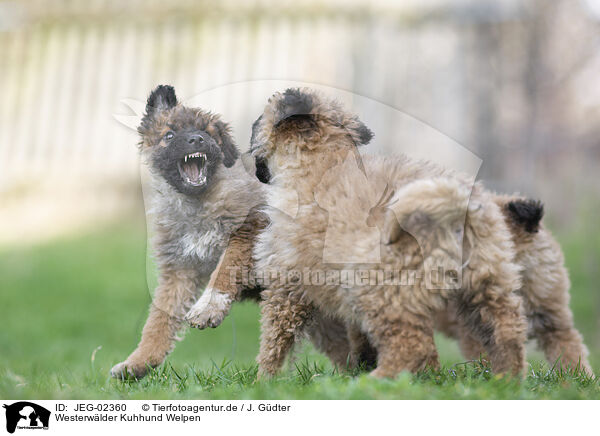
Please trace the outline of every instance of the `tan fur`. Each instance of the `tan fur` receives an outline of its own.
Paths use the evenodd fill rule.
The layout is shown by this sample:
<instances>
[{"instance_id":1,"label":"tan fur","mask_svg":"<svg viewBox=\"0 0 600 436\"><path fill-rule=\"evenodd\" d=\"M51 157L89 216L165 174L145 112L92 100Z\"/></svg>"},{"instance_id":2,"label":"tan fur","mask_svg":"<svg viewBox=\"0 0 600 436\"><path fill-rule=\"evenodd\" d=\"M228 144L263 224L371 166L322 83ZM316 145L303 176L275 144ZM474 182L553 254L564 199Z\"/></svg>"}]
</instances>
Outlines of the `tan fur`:
<instances>
[{"instance_id":1,"label":"tan fur","mask_svg":"<svg viewBox=\"0 0 600 436\"><path fill-rule=\"evenodd\" d=\"M154 181L157 185L154 201L156 235L152 243L159 266L159 285L155 291L148 318L144 327L139 345L125 361L115 366L110 372L116 377L131 376L139 378L144 376L148 367L154 367L162 363L169 352L173 349L178 334L186 320L195 327L217 326L229 310L231 303L240 299L239 288L233 287L228 295L227 306L222 308L222 313L200 325L193 321L192 307L208 283L215 283L214 278L219 270L214 267L221 258L241 258L236 252L244 235L237 232L243 226L247 213L260 199L260 186L252 181L240 163L229 169L223 168L213 186L203 201L204 207L197 219L202 219L202 213L206 214L206 221L215 222L205 229L197 228L197 232L185 231L180 237L169 223L171 219L179 220L183 217L175 217L155 211L162 206L172 212L175 204L183 208L181 194L173 192L160 180ZM181 252L189 255L180 254L176 257L163 257L165 253L171 253L174 238L181 238ZM225 226L219 225L219 218L224 215L234 219ZM233 235L231 249L227 250L230 231ZM186 235L192 241L199 241L190 246L185 242ZM166 192L169 196L169 202L161 195Z\"/></svg>"},{"instance_id":2,"label":"tan fur","mask_svg":"<svg viewBox=\"0 0 600 436\"><path fill-rule=\"evenodd\" d=\"M121 378L128 376L140 378L145 375L148 367L154 367L160 365L168 353L172 351L179 332L183 324L183 317L196 298L197 290L202 284L198 275L194 270L178 269L171 269L165 268L160 271L159 284L156 290L148 318L142 332L142 338L137 347L124 362L115 365L111 371L113 376Z\"/></svg>"},{"instance_id":3,"label":"tan fur","mask_svg":"<svg viewBox=\"0 0 600 436\"><path fill-rule=\"evenodd\" d=\"M254 269L254 261L252 254L257 235L268 225L268 218L259 210L253 210L240 228L233 233L218 266L213 273L207 287L207 291L212 290L226 296L232 301L238 301L250 291L262 291L258 287L254 289L248 289L248 283L243 282L243 276L239 273L242 269L251 273ZM342 369L348 366L350 352L350 343L346 335L346 329L344 324L338 320L324 315L318 311L314 311L310 321L304 327L306 334L317 350L328 356L332 363ZM196 311L192 309L185 318L192 327L203 328L209 326L216 327L228 313L228 309L224 310L211 306L203 306Z\"/></svg>"},{"instance_id":4,"label":"tan fur","mask_svg":"<svg viewBox=\"0 0 600 436\"><path fill-rule=\"evenodd\" d=\"M539 347L543 350L550 365L559 364L564 368L578 368L592 375L593 371L587 358L589 353L581 335L574 326L572 313L568 306L570 284L561 248L550 233L542 224L537 232L531 233L524 230L521 226L517 225L505 214L506 220L509 225L516 250L515 262L522 267L522 286L519 292L523 297L525 314L528 320L528 336L537 340ZM458 320L455 306L450 306L447 310L439 313L436 319L436 328L448 335L459 340L461 350L466 358L477 358L484 353L481 343L471 336ZM523 199L519 196L493 195L493 201L504 211L508 202Z\"/></svg>"},{"instance_id":5,"label":"tan fur","mask_svg":"<svg viewBox=\"0 0 600 436\"><path fill-rule=\"evenodd\" d=\"M285 94L277 94L270 100L257 127L252 147L254 156L267 160L273 185L282 188L267 195L271 224L259 237L255 250L258 270L280 270L300 269L319 270L353 268L421 270L447 246L422 248L419 241L402 238L389 245L378 247L381 241L372 237L377 228L365 229L363 224L371 205L364 199L374 199L389 186L396 192L395 205L390 207L401 224L407 212L420 207L438 224L433 234L451 234L462 207L449 203L447 194L452 191L462 199L466 199L463 187L469 183L460 177L426 163L400 158L362 157L368 184L354 177L344 164L361 138L361 123L355 116L346 113L339 104L329 101L310 91L302 91L310 96L310 117L281 117ZM495 372L520 374L524 367L525 322L519 296L514 292L520 288L519 269L512 261L515 255L510 233L500 209L480 187L476 186L469 201L477 207L469 209L465 226L465 239L469 247L469 263L462 273L462 289L428 289L423 280L418 280L411 286L362 285L342 289L338 286L287 283L264 291L261 346L258 360L261 373L273 374L278 371L296 336L315 308L359 326L378 351L378 363L373 375L392 376L403 370L415 371L428 366L437 366L437 354L433 340L434 314L451 301L456 301L460 308L458 315L471 333L485 345ZM374 250L381 249L381 263L368 265L322 264L324 238L334 238L329 249L341 259L349 252L366 258ZM337 210L342 210L344 219L331 220L329 214L319 206L324 197L334 200ZM298 215L292 218L280 212L291 208L292 195L285 195L285 189L297 191L299 204ZM401 191L408 183L433 176L448 179L417 186L414 191ZM445 235L435 243L452 240ZM299 121L300 128L292 128Z\"/></svg>"},{"instance_id":6,"label":"tan fur","mask_svg":"<svg viewBox=\"0 0 600 436\"><path fill-rule=\"evenodd\" d=\"M138 130L141 136L140 149L143 161L148 165L151 175L147 208L153 219L153 227L156 235L152 242L159 273L159 285L154 294L149 316L144 327L139 345L125 361L112 368L111 375L120 378L131 376L138 378L145 375L147 368L161 364L172 348L185 319L200 327L219 325L234 299L239 299L239 288L230 294L220 294L211 288L206 289L199 300L220 303L218 314L208 308L209 316L201 323L192 311L205 285L217 286L214 271L221 259L239 258L235 251L244 246L239 240L244 238L248 213L262 201L262 186L247 174L240 160L236 161L237 153L228 125L221 120L219 115L188 107L177 103L173 88L168 86L159 86L150 95L145 115ZM157 166L156 156L170 146L164 137L168 131L185 132L189 130L207 132L222 152L222 158L211 154L215 167L201 195L186 195L169 183ZM230 251L226 251L230 238L232 234Z\"/></svg>"},{"instance_id":7,"label":"tan fur","mask_svg":"<svg viewBox=\"0 0 600 436\"><path fill-rule=\"evenodd\" d=\"M150 165L151 181L148 212L152 216L156 236L153 241L153 248L159 269L159 285L155 291L148 318L143 329L140 343L126 360L114 366L111 371L113 377L121 378L132 377L139 378L145 375L148 367L155 367L163 362L168 353L172 350L185 321L196 328L217 327L228 313L232 303L246 296L254 297L255 290L246 288L237 280L230 281L230 267L252 267L251 252L257 232L266 225L266 218L255 209L263 200L263 186L255 178L248 175L241 161L237 160L231 167L219 166L201 197L189 197L175 190L152 166L152 156L157 149L168 147L163 136L170 130L199 129L209 133L223 150L225 158L232 155L235 150L227 124L222 122L219 115L177 104L170 106L157 98L150 106L151 98L140 129L141 137L140 149L144 162ZM307 331L311 340L337 364L343 365L349 353L349 346L342 323L317 313ZM169 87L160 86L151 95L162 93Z\"/></svg>"},{"instance_id":8,"label":"tan fur","mask_svg":"<svg viewBox=\"0 0 600 436\"><path fill-rule=\"evenodd\" d=\"M234 230L212 274L207 278L207 273L188 268L183 261L180 266L162 265L160 280L140 344L127 360L113 368L113 375L129 374L138 377L145 375L146 367L159 365L172 348L185 314L190 325L201 328L218 325L226 315L232 302L236 301L248 292L237 279L231 281L230 267L253 268L251 253L258 231L266 225L266 220L257 212L252 212L238 229ZM522 267L522 287L520 291L524 297L530 337L536 337L551 364L560 357L562 366L574 367L578 364L591 375L591 369L587 360L587 350L573 324L572 315L568 307L568 293L569 283L560 248L547 230L542 227L538 233L530 234L506 219L515 245L515 262ZM350 322L347 328L331 314L324 314L300 299L290 311L300 325L292 327L284 319L280 325L270 326L275 329L288 328L294 334L275 339L289 345L304 330L317 348L325 353L338 366L356 366L361 362L372 362L375 356L368 339L356 323ZM219 208L250 207L262 198L262 188L237 165L230 170L231 186L222 186L223 191L215 190L213 201L208 200L209 214L220 216ZM446 305L436 313L434 326L450 336L457 338L466 357L477 357L486 350L482 342L457 312L460 308L460 301L450 298ZM402 242L403 251L415 241L390 219L390 208L382 207L371 210L371 225L380 229L383 245L393 245L407 238L410 243ZM448 175L439 169L425 163L401 161L409 169L401 174L407 181L430 176ZM423 364L435 365L437 361L434 345L430 340L430 325L426 322L425 333L400 342L399 346L412 341L429 352L430 356ZM206 305L194 309L198 289L208 282L206 295L224 295L226 300L209 300L227 302L224 306ZM502 211L507 202L516 197L492 196L487 200L497 204ZM394 193L385 184L383 204L391 202ZM265 294L267 300L273 298L276 304L286 306L285 297ZM168 227L161 231L159 226L157 241L170 236ZM412 205L420 202L411 200L408 210L393 212L400 215L410 213ZM294 134L296 126L287 124L287 134ZM281 356L276 358L280 365L287 351L279 349ZM381 362L394 357L384 354L379 357ZM218 130L206 128L216 137ZM169 129L163 128L158 135L162 136ZM212 121L218 120L217 115L210 115ZM246 199L256 200L255 203L245 203ZM394 371L389 374L379 371L379 375L393 375ZM164 184L158 183L159 189L164 191ZM357 135L351 136L353 142L358 140ZM426 238L417 242L422 245Z\"/></svg>"},{"instance_id":9,"label":"tan fur","mask_svg":"<svg viewBox=\"0 0 600 436\"><path fill-rule=\"evenodd\" d=\"M197 328L216 327L220 324L228 313L232 302L242 299L242 293L246 288L242 280L242 275L238 273L240 269L253 270L252 248L258 232L265 228L268 223L268 218L261 212L255 209L249 212L248 216L242 225L233 232L217 266L211 276L204 293L212 294L209 301L200 300L186 315L186 320L190 326ZM227 303L219 305L219 301Z\"/></svg>"}]
</instances>

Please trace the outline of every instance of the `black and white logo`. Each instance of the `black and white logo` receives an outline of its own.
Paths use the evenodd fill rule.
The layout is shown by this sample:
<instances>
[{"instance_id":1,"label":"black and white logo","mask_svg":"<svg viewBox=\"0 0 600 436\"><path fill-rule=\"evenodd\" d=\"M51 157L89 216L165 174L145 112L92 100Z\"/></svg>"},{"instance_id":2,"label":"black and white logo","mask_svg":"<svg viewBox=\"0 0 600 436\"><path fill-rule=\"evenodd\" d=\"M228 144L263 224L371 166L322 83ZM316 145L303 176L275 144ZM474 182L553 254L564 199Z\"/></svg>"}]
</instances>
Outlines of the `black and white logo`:
<instances>
[{"instance_id":1,"label":"black and white logo","mask_svg":"<svg viewBox=\"0 0 600 436\"><path fill-rule=\"evenodd\" d=\"M16 429L48 429L50 416L51 412L45 408L31 402L22 401L7 405L2 405L6 410L6 428L9 433L14 433Z\"/></svg>"}]
</instances>

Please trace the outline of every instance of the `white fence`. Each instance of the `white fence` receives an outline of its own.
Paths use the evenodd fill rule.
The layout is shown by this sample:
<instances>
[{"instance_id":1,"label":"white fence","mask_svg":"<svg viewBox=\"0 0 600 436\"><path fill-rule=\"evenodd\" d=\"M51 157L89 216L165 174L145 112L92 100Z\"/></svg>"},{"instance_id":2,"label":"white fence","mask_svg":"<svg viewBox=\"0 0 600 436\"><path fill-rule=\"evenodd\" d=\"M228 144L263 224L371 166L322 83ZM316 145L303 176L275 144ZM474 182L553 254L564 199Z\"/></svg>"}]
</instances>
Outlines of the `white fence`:
<instances>
[{"instance_id":1,"label":"white fence","mask_svg":"<svg viewBox=\"0 0 600 436\"><path fill-rule=\"evenodd\" d=\"M113 3L97 1L88 14L50 9L40 16L22 17L28 10L21 11L22 22L0 36L0 81L4 90L0 94L0 185L4 191L18 184L38 183L56 177L111 177L136 173L135 133L117 122L112 114L128 114L128 108L120 103L124 99L144 101L151 88L160 83L174 84L182 100L196 96L200 106L202 92L231 83L280 79L331 86L389 104L401 103L399 108L461 142L468 137L464 101L455 97L466 93L465 84L461 82L461 30L443 23L432 26L422 23L418 27L401 25L411 18L398 11L387 21L375 20L371 13L360 14L360 9L339 16L320 12L281 10L267 14L255 13L204 14L207 8L193 9L189 15L175 12L168 15L121 14L109 8ZM231 111L223 116L237 124L257 116L257 103L265 101L271 90L268 86L256 86L248 94L231 97L225 93ZM374 129L380 144L394 137L395 125L382 119ZM249 124L243 129L235 129L242 148L249 138Z\"/></svg>"},{"instance_id":2,"label":"white fence","mask_svg":"<svg viewBox=\"0 0 600 436\"><path fill-rule=\"evenodd\" d=\"M240 148L247 146L251 123L274 88L295 81L334 88L357 96L352 102L376 133L375 150L386 152L400 149L461 162L469 159L466 169L476 171L477 159L468 149L489 163L496 162L498 146L522 140L530 110L520 74L532 66L514 61L528 56L519 46L526 43L530 23L522 18L525 2L514 1L459 3L441 1L393 3L380 2L368 7L356 2L316 3L261 2L251 5L228 2L217 5L184 0L119 2L114 0L43 2L45 1L0 2L0 194L35 191L45 184L53 194L61 186L104 187L138 179L137 137L134 131L118 122L113 115L132 115L122 99L143 102L151 89L162 82L174 85L181 100L223 112L224 117L233 123ZM544 143L546 156L553 151L552 142ZM516 147L514 152L532 155Z\"/></svg>"}]
</instances>

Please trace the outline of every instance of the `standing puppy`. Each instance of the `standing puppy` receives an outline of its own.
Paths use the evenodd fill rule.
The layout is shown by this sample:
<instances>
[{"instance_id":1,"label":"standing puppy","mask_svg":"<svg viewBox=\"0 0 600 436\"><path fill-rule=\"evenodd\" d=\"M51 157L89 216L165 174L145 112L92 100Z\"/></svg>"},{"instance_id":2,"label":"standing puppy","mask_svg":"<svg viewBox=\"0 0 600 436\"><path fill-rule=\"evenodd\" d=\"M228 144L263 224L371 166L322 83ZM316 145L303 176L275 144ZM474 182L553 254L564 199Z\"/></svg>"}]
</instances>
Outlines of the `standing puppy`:
<instances>
[{"instance_id":1,"label":"standing puppy","mask_svg":"<svg viewBox=\"0 0 600 436\"><path fill-rule=\"evenodd\" d=\"M151 176L150 212L154 217L154 229L156 234L153 244L159 271L159 281L139 345L124 362L118 364L110 371L114 377L133 376L137 378L144 376L148 368L161 364L172 348L187 314L190 323L202 327L219 325L235 296L216 292L209 284L211 274L216 268L231 236L235 246L235 233L249 216L249 212L263 199L260 184L250 181L238 157L238 151L230 134L230 129L217 115L178 104L174 89L170 86L159 86L150 95L147 102L146 113L138 130L141 136L140 148L142 159L149 167ZM202 307L202 317L194 317L194 305L200 292L207 287L199 303Z\"/></svg>"},{"instance_id":2,"label":"standing puppy","mask_svg":"<svg viewBox=\"0 0 600 436\"><path fill-rule=\"evenodd\" d=\"M372 134L357 117L346 112L342 106L311 91L291 89L274 95L253 128L252 151L256 161L257 178L282 189L267 195L270 224L260 235L254 251L258 270L283 272L292 270L329 271L339 272L350 269L384 270L423 270L428 260L437 258L446 247L432 247L430 256L421 252L414 243L404 248L403 231L388 213L384 214L380 240L377 226L364 227L365 213L372 205L368 201L388 189L398 194L406 184L422 179L434 177L450 179L450 185L468 183L459 176L426 163L400 158L363 157L364 171L369 184L346 169L344 162L357 151L355 146L369 142ZM520 286L519 267L513 263L515 253L510 233L500 209L477 184L470 196L471 207L462 228L454 220L455 244L465 244L469 262L461 273L462 285L461 289L431 289L419 280L406 287L381 283L341 287L335 283L306 284L295 281L269 287L263 292L261 348L258 359L261 373L273 374L278 371L297 334L315 308L346 321L351 328L362 331L377 350L378 364L375 375L392 376L403 370L417 371L427 365L437 366L437 354L433 340L434 315L452 301L460 306L459 317L472 335L485 346L495 372L520 374L524 367L525 319L522 312L521 299L515 292ZM370 253L380 250L381 262L363 265L344 262L324 263L325 238L330 259L370 259ZM412 207L416 210L420 204L417 195L391 197L388 209ZM299 205L297 217L291 218L279 211L290 210L291 197L283 193L296 190ZM340 213L328 213L314 195L320 191ZM443 202L443 196L432 194L432 203ZM415 221L416 229L427 223L426 214L424 223ZM448 209L455 216L454 211L465 203Z\"/></svg>"},{"instance_id":3,"label":"standing puppy","mask_svg":"<svg viewBox=\"0 0 600 436\"><path fill-rule=\"evenodd\" d=\"M545 354L547 360L550 365L560 364L562 368L579 369L592 376L593 372L588 360L588 350L583 341L583 337L574 325L573 315L569 307L569 293L570 283L561 248L550 232L542 223L543 207L540 202L526 199L516 195L503 195L493 194L492 199L501 209L511 232L516 254L515 261L522 268L521 277L522 284L519 293L523 299L525 313L528 323L528 338L537 340L537 344ZM451 305L447 309L438 314L436 328L451 337L457 338L463 355L470 359L478 359L485 351L480 341L476 340L460 322L457 313L458 307Z\"/></svg>"}]
</instances>

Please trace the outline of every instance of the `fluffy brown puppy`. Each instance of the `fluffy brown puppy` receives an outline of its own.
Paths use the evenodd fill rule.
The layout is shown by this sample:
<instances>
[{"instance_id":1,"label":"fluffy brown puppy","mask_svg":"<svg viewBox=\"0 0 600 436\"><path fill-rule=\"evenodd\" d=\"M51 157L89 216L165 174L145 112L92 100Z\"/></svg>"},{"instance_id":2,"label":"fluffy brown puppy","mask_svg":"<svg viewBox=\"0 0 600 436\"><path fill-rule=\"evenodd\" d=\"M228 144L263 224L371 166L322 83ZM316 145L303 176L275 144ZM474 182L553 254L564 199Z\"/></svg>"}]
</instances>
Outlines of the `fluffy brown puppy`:
<instances>
[{"instance_id":1,"label":"fluffy brown puppy","mask_svg":"<svg viewBox=\"0 0 600 436\"><path fill-rule=\"evenodd\" d=\"M238 151L231 136L229 127L217 115L179 104L172 86L159 86L149 96L144 117L138 130L141 136L140 151L144 162L149 166L151 176L150 211L154 218L155 237L153 247L159 271L159 281L139 345L125 361L113 367L110 373L115 377L144 377L148 367L160 365L172 349L185 320L194 328L217 327L227 314L232 303L245 295L258 297L256 289L245 289L242 283L236 282L227 287L217 279L219 270L227 274L230 266L251 268L251 250L253 237L266 223L265 218L252 209L263 201L263 185L247 173L238 157ZM343 324L318 315L309 332L314 343L337 363L342 364L342 356L349 353ZM332 331L341 333L332 335Z\"/></svg>"},{"instance_id":2,"label":"fluffy brown puppy","mask_svg":"<svg viewBox=\"0 0 600 436\"><path fill-rule=\"evenodd\" d=\"M540 203L517 196L493 195L493 200L500 206L511 231L516 250L516 262L522 266L522 286L519 292L523 297L526 316L528 321L528 338L537 340L551 366L559 361L563 368L580 369L591 375L593 371L587 359L588 352L581 335L574 326L572 314L568 306L569 298L569 281L561 250L549 231L540 222L543 215L543 207ZM309 328L309 332L320 326L319 331L309 334L313 341L321 339L316 347L328 354L334 363L342 366L347 363L352 367L361 366L372 367L376 360L375 352L360 329L352 328L347 332L342 324L324 319L314 321ZM483 345L459 321L457 304L449 303L448 307L437 313L435 328L450 337L458 340L463 356L474 359L486 354ZM235 239L245 247L232 250L235 255L247 257L228 263L233 266L246 265L250 270L253 266L251 254L257 231L252 225L244 238ZM218 279L219 287L232 295L236 295L238 283L236 275L233 280L227 269L221 268ZM371 211L373 225L385 226L385 208ZM352 353L345 340L346 334L353 345ZM419 199L413 212L414 216L419 212ZM406 217L411 216L411 210L407 210ZM452 211L452 206L447 205L448 210ZM328 328L325 322L331 322Z\"/></svg>"},{"instance_id":3,"label":"fluffy brown puppy","mask_svg":"<svg viewBox=\"0 0 600 436\"><path fill-rule=\"evenodd\" d=\"M543 206L538 202L513 195L494 195L493 199L500 207L510 228L515 247L516 256L515 261L522 267L521 278L522 286L519 292L523 299L525 312L528 322L528 338L537 340L538 346L543 350L550 365L558 363L564 368L579 369L592 375L593 371L587 358L589 353L583 342L582 336L574 326L573 316L568 304L570 297L569 292L570 284L561 248L541 221L543 214ZM484 347L460 323L456 313L459 308L451 305L448 310L438 313L436 328L451 337L458 339L461 350L466 358L477 358L484 354Z\"/></svg>"},{"instance_id":4,"label":"fluffy brown puppy","mask_svg":"<svg viewBox=\"0 0 600 436\"><path fill-rule=\"evenodd\" d=\"M522 266L521 282L522 286L519 292L523 297L524 307L528 322L528 337L536 339L551 366L558 362L563 368L580 369L592 376L593 372L588 360L588 350L583 341L583 337L575 327L572 313L569 307L569 296L570 282L567 270L564 265L564 256L560 246L546 227L540 222L543 215L543 207L539 202L503 195L494 195L494 200L502 209L513 235L516 251L516 263Z\"/></svg>"},{"instance_id":5,"label":"fluffy brown puppy","mask_svg":"<svg viewBox=\"0 0 600 436\"><path fill-rule=\"evenodd\" d=\"M315 308L331 316L338 317L365 333L377 351L378 359L375 376L392 376L403 370L417 371L427 365L437 366L437 354L433 340L434 316L452 301L462 309L457 312L461 322L484 347L496 372L520 374L525 365L524 346L526 325L520 297L515 293L520 287L519 267L514 263L515 249L501 210L477 184L471 193L469 210L464 221L465 205L458 204L445 209L453 214L452 226L457 225L455 210L462 210L464 228L453 227L454 243L468 252L468 264L461 272L462 285L455 290L444 286L437 289L418 277L426 277L428 259L456 264L451 257L438 256L446 247L419 248L427 239L405 246L404 230L385 212L381 231L378 226L365 227L372 199L389 189L396 194L391 197L388 207L399 220L402 216L402 198L414 198L408 208L427 207L445 203L439 181L431 194L431 204L405 192L400 198L402 187L416 180L435 177L448 179L460 186L469 186L468 180L430 164L399 158L363 156L363 172L369 184L344 167L347 158L355 153L356 145L369 142L372 133L355 116L346 112L342 106L310 90L291 90L274 95L253 128L251 149L256 160L257 178L279 189L267 191L267 210L271 223L259 236L254 252L258 271L276 271L286 274L294 270L341 272L347 270L403 271L408 270L420 272L415 281L405 286L384 283L348 285L344 288L334 281L314 284L295 280L266 284L267 288L263 293L261 347L258 359L261 374L274 374L279 370L295 338ZM380 262L362 264L341 259L368 259L379 250ZM290 203L298 201L298 214L293 218L281 212L293 209ZM322 209L323 199L334 205L334 213ZM323 262L326 250L330 260ZM414 226L421 228L419 219Z\"/></svg>"}]
</instances>

